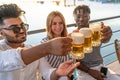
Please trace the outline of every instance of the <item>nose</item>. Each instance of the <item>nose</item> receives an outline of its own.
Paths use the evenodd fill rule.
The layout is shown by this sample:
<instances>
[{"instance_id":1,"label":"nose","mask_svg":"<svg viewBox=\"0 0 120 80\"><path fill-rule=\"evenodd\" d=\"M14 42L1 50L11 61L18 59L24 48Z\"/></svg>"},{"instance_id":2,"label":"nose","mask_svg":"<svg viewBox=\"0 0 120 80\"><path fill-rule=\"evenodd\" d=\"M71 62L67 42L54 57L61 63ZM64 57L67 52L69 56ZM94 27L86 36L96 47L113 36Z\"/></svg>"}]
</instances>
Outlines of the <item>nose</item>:
<instances>
[{"instance_id":1,"label":"nose","mask_svg":"<svg viewBox=\"0 0 120 80\"><path fill-rule=\"evenodd\" d=\"M58 28L59 29L61 25L60 23L56 23L56 28Z\"/></svg>"},{"instance_id":2,"label":"nose","mask_svg":"<svg viewBox=\"0 0 120 80\"><path fill-rule=\"evenodd\" d=\"M20 33L26 32L25 31L24 27L20 27Z\"/></svg>"},{"instance_id":3,"label":"nose","mask_svg":"<svg viewBox=\"0 0 120 80\"><path fill-rule=\"evenodd\" d=\"M56 23L56 26L60 26L60 23Z\"/></svg>"},{"instance_id":4,"label":"nose","mask_svg":"<svg viewBox=\"0 0 120 80\"><path fill-rule=\"evenodd\" d=\"M20 28L20 32L24 32L23 28Z\"/></svg>"},{"instance_id":5,"label":"nose","mask_svg":"<svg viewBox=\"0 0 120 80\"><path fill-rule=\"evenodd\" d=\"M83 21L83 17L80 17L79 20L82 21Z\"/></svg>"}]
</instances>

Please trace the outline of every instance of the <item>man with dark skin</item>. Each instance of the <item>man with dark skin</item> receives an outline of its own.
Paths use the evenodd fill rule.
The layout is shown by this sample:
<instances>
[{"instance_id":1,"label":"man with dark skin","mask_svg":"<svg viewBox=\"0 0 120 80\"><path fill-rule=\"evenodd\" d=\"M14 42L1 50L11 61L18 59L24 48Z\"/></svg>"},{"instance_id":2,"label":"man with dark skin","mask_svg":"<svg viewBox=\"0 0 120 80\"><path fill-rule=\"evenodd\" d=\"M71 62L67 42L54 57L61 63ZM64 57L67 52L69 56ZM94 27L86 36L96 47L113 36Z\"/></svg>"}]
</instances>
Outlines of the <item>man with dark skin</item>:
<instances>
[{"instance_id":1,"label":"man with dark skin","mask_svg":"<svg viewBox=\"0 0 120 80\"><path fill-rule=\"evenodd\" d=\"M93 52L92 52L88 54L86 54L84 58L80 60L76 60L81 62L81 65L77 68L80 69L78 73L80 72L80 74L79 75L83 77L79 79L82 80L105 80L103 79L108 80L119 80L120 78L120 77L117 76L112 74L113 73L112 71L108 69L107 75L106 76L102 74L101 74L100 70L103 65L103 60L101 55L100 50L101 45L96 47L93 47ZM90 15L91 11L90 13L90 8L86 5L79 5L74 9L73 13L74 19L76 23L77 29L72 32L79 32L80 29L86 27L90 28L89 27ZM107 43L110 39L112 35L112 31L110 27L103 24L105 23L101 22L101 44L104 43ZM108 78L105 78L106 77Z\"/></svg>"}]
</instances>

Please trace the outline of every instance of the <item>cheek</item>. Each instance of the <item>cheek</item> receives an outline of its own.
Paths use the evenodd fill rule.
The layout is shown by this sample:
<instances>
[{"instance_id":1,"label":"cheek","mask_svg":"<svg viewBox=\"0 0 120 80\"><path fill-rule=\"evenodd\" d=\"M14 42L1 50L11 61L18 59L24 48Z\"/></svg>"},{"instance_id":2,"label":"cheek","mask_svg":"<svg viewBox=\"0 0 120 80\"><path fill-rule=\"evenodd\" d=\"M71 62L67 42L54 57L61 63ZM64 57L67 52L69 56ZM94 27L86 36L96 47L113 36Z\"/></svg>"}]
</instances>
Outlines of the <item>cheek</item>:
<instances>
[{"instance_id":1,"label":"cheek","mask_svg":"<svg viewBox=\"0 0 120 80\"><path fill-rule=\"evenodd\" d=\"M2 32L2 36L5 37L10 36L14 38L16 35L14 33L10 32L9 32L5 31L7 32Z\"/></svg>"},{"instance_id":2,"label":"cheek","mask_svg":"<svg viewBox=\"0 0 120 80\"><path fill-rule=\"evenodd\" d=\"M51 27L51 30L54 35L56 35L57 34L56 27Z\"/></svg>"},{"instance_id":3,"label":"cheek","mask_svg":"<svg viewBox=\"0 0 120 80\"><path fill-rule=\"evenodd\" d=\"M53 27L51 27L51 31L54 32L55 28Z\"/></svg>"},{"instance_id":4,"label":"cheek","mask_svg":"<svg viewBox=\"0 0 120 80\"><path fill-rule=\"evenodd\" d=\"M79 23L79 19L76 19L75 22L78 23Z\"/></svg>"}]
</instances>

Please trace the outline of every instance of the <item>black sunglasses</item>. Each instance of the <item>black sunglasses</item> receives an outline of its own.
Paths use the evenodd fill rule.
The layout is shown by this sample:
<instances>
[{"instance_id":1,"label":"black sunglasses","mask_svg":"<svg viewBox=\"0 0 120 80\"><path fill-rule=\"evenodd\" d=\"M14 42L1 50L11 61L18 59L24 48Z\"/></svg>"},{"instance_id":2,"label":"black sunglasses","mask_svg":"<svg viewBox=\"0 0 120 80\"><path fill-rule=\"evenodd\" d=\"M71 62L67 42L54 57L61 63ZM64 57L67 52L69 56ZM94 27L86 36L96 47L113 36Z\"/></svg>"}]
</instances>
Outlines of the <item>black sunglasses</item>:
<instances>
[{"instance_id":1,"label":"black sunglasses","mask_svg":"<svg viewBox=\"0 0 120 80\"><path fill-rule=\"evenodd\" d=\"M28 24L21 24L21 27L18 27L18 25L11 25L10 28L0 28L0 30L4 29L5 30L14 30L12 31L16 34L19 34L21 29L25 30L26 32L28 30L29 26Z\"/></svg>"}]
</instances>

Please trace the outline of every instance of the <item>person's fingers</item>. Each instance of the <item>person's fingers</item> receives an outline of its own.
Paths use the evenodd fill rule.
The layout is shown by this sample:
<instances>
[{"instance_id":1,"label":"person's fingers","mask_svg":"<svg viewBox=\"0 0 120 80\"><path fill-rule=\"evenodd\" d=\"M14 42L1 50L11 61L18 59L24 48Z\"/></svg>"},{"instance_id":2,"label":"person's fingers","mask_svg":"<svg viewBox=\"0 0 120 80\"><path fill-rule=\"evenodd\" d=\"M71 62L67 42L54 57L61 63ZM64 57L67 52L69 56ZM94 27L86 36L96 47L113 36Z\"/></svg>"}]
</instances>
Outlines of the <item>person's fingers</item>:
<instances>
[{"instance_id":1,"label":"person's fingers","mask_svg":"<svg viewBox=\"0 0 120 80\"><path fill-rule=\"evenodd\" d=\"M105 27L101 28L101 33L105 33L110 32L112 31L110 27L108 26L103 26Z\"/></svg>"},{"instance_id":2,"label":"person's fingers","mask_svg":"<svg viewBox=\"0 0 120 80\"><path fill-rule=\"evenodd\" d=\"M73 63L73 60L69 60L64 63L71 64Z\"/></svg>"},{"instance_id":3,"label":"person's fingers","mask_svg":"<svg viewBox=\"0 0 120 80\"><path fill-rule=\"evenodd\" d=\"M80 65L80 62L76 62L78 63L73 64L70 69L69 72L70 73L72 73L75 69L76 68Z\"/></svg>"},{"instance_id":4,"label":"person's fingers","mask_svg":"<svg viewBox=\"0 0 120 80\"><path fill-rule=\"evenodd\" d=\"M75 67L78 67L80 64L80 62L76 62L78 63L75 63Z\"/></svg>"},{"instance_id":5,"label":"person's fingers","mask_svg":"<svg viewBox=\"0 0 120 80\"><path fill-rule=\"evenodd\" d=\"M102 21L101 23L101 28L103 28L104 27L104 23Z\"/></svg>"},{"instance_id":6,"label":"person's fingers","mask_svg":"<svg viewBox=\"0 0 120 80\"><path fill-rule=\"evenodd\" d=\"M71 48L66 48L65 50L65 48L61 51L62 55L63 56L64 56L68 54L71 50Z\"/></svg>"},{"instance_id":7,"label":"person's fingers","mask_svg":"<svg viewBox=\"0 0 120 80\"><path fill-rule=\"evenodd\" d=\"M62 54L63 52L63 56L64 55L68 54L71 50L71 45L73 44L69 43L63 43L62 47L63 51Z\"/></svg>"},{"instance_id":8,"label":"person's fingers","mask_svg":"<svg viewBox=\"0 0 120 80\"><path fill-rule=\"evenodd\" d=\"M64 62L64 64L67 64L67 65L64 65L64 67L67 67L67 71L66 72L67 72L67 74L70 74L73 73L73 71L75 70L75 68L77 68L80 65L80 62L77 62L77 63L73 64L73 60L68 60L68 61ZM69 66L68 66L69 65Z\"/></svg>"},{"instance_id":9,"label":"person's fingers","mask_svg":"<svg viewBox=\"0 0 120 80\"><path fill-rule=\"evenodd\" d=\"M64 37L64 38L62 42L68 44L66 43L71 43L72 42L72 38L68 37Z\"/></svg>"},{"instance_id":10,"label":"person's fingers","mask_svg":"<svg viewBox=\"0 0 120 80\"><path fill-rule=\"evenodd\" d=\"M111 36L111 31L107 31L109 32L101 33L101 37L107 37Z\"/></svg>"},{"instance_id":11,"label":"person's fingers","mask_svg":"<svg viewBox=\"0 0 120 80\"><path fill-rule=\"evenodd\" d=\"M71 44L63 44L62 49L63 47L63 50L67 51L71 51L71 45L73 44L69 43Z\"/></svg>"},{"instance_id":12,"label":"person's fingers","mask_svg":"<svg viewBox=\"0 0 120 80\"><path fill-rule=\"evenodd\" d=\"M97 80L104 80L104 79L106 76L102 73L100 73L100 76L99 74Z\"/></svg>"},{"instance_id":13,"label":"person's fingers","mask_svg":"<svg viewBox=\"0 0 120 80\"><path fill-rule=\"evenodd\" d=\"M62 47L64 48L68 48L71 47L72 44L70 43L64 43Z\"/></svg>"},{"instance_id":14,"label":"person's fingers","mask_svg":"<svg viewBox=\"0 0 120 80\"><path fill-rule=\"evenodd\" d=\"M103 74L105 73L101 73L101 77L104 78L105 78L107 77Z\"/></svg>"},{"instance_id":15,"label":"person's fingers","mask_svg":"<svg viewBox=\"0 0 120 80\"><path fill-rule=\"evenodd\" d=\"M79 66L80 64L80 62L76 62L76 63L72 65L72 68L75 68ZM71 64L73 63L73 60L69 60L64 63Z\"/></svg>"},{"instance_id":16,"label":"person's fingers","mask_svg":"<svg viewBox=\"0 0 120 80\"><path fill-rule=\"evenodd\" d=\"M109 39L112 35L112 34L111 30L103 34L102 32L101 35L101 40L104 41Z\"/></svg>"},{"instance_id":17,"label":"person's fingers","mask_svg":"<svg viewBox=\"0 0 120 80\"><path fill-rule=\"evenodd\" d=\"M105 40L111 37L112 33L112 31L110 27L105 27L105 28L101 30L101 39L104 40Z\"/></svg>"},{"instance_id":18,"label":"person's fingers","mask_svg":"<svg viewBox=\"0 0 120 80\"><path fill-rule=\"evenodd\" d=\"M111 28L108 26L104 25L103 21L102 23L101 21L101 32L105 32L109 30Z\"/></svg>"}]
</instances>

